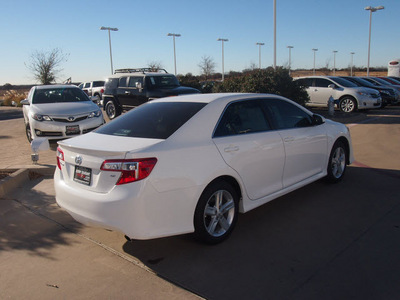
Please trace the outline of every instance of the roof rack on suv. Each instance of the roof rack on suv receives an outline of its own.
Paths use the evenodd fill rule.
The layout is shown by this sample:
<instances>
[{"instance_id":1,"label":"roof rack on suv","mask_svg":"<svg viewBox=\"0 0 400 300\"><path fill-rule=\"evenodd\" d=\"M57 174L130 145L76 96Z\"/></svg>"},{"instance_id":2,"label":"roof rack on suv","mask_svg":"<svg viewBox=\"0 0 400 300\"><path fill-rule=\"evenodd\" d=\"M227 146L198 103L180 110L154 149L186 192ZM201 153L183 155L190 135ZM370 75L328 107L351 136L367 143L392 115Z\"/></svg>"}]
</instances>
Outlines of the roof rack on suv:
<instances>
[{"instance_id":1,"label":"roof rack on suv","mask_svg":"<svg viewBox=\"0 0 400 300\"><path fill-rule=\"evenodd\" d=\"M116 69L114 73L116 74L119 73L131 73L140 72L144 74L144 73L149 72L163 72L168 73L165 69L161 69L147 68L126 68L124 69Z\"/></svg>"}]
</instances>

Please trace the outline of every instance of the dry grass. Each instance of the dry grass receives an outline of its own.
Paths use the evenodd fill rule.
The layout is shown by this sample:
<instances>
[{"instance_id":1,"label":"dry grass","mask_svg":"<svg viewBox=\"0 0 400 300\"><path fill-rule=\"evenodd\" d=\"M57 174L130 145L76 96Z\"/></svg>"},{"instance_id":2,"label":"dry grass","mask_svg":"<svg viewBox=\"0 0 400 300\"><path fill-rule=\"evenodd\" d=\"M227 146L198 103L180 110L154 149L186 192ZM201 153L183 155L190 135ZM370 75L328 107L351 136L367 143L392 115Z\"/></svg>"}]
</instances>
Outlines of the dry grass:
<instances>
[{"instance_id":1,"label":"dry grass","mask_svg":"<svg viewBox=\"0 0 400 300\"><path fill-rule=\"evenodd\" d=\"M15 102L17 106L21 106L20 101L26 99L27 95L28 92L13 90L8 90L3 93L2 97L4 100L2 105L5 106L11 106L13 105L13 101Z\"/></svg>"}]
</instances>

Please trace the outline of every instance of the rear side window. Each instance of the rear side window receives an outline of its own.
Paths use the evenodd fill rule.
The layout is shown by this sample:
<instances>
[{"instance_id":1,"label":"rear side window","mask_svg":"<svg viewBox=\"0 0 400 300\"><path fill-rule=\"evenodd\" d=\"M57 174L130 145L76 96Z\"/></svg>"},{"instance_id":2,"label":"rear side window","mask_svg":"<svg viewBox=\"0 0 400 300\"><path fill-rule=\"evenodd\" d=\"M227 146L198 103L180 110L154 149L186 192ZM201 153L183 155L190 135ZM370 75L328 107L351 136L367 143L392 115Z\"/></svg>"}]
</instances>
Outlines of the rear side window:
<instances>
[{"instance_id":1,"label":"rear side window","mask_svg":"<svg viewBox=\"0 0 400 300\"><path fill-rule=\"evenodd\" d=\"M251 101L245 101L235 102L229 105L225 111L214 133L214 137L228 136L232 135L243 134L266 131L271 129L266 119L263 111L259 103L259 101L255 100Z\"/></svg>"},{"instance_id":2,"label":"rear side window","mask_svg":"<svg viewBox=\"0 0 400 300\"><path fill-rule=\"evenodd\" d=\"M96 133L111 135L142 138L159 139L166 139L170 136L207 104L199 103L164 102L150 103L142 105L134 109L96 130Z\"/></svg>"}]
</instances>

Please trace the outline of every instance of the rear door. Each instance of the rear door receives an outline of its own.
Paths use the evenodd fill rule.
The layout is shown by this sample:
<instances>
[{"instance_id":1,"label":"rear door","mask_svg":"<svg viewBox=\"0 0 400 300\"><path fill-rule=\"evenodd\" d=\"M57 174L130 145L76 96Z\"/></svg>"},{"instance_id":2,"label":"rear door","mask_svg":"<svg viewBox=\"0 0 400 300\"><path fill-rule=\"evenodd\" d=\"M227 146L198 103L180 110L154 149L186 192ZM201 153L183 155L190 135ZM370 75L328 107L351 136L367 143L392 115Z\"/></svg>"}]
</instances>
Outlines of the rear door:
<instances>
[{"instance_id":1,"label":"rear door","mask_svg":"<svg viewBox=\"0 0 400 300\"><path fill-rule=\"evenodd\" d=\"M278 132L273 130L262 109L259 100L247 100L230 103L226 109L215 131L213 141L221 154L225 162L237 172L245 186L246 192L249 198L253 200L258 199L282 189L282 178L285 158L283 142Z\"/></svg>"},{"instance_id":2,"label":"rear door","mask_svg":"<svg viewBox=\"0 0 400 300\"><path fill-rule=\"evenodd\" d=\"M121 77L119 87L117 91L120 104L127 108L132 108L140 105L146 102L146 98L142 88L139 88L139 84L143 88L143 76L130 76L128 77Z\"/></svg>"}]
</instances>

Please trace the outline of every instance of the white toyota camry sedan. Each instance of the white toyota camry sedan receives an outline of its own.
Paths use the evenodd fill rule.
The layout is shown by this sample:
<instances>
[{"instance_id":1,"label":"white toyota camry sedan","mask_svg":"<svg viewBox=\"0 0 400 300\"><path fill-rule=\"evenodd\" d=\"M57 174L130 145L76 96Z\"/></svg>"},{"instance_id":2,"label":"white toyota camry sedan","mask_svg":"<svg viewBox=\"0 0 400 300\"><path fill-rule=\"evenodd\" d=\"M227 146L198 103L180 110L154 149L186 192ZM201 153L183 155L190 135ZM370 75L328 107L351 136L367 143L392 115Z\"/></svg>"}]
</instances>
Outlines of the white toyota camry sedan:
<instances>
[{"instance_id":1,"label":"white toyota camry sedan","mask_svg":"<svg viewBox=\"0 0 400 300\"><path fill-rule=\"evenodd\" d=\"M204 94L165 98L144 104L90 133L59 142L57 153L57 166L54 178L57 203L81 223L119 231L133 239L149 239L193 232L198 239L207 243L217 243L229 236L235 225L239 212L244 213L278 197L324 177L331 182L338 182L343 178L347 165L354 161L351 138L347 127L314 114L292 101L276 95L260 94Z\"/></svg>"}]
</instances>

